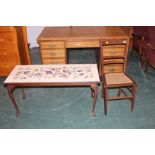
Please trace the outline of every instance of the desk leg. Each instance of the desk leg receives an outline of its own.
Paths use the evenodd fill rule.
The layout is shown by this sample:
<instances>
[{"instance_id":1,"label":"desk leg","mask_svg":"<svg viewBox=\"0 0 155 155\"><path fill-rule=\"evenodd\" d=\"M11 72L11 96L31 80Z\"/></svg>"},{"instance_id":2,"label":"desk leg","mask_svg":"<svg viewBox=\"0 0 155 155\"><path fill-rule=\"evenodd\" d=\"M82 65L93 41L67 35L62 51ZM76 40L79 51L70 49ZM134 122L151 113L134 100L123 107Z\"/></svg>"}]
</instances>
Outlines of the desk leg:
<instances>
[{"instance_id":1,"label":"desk leg","mask_svg":"<svg viewBox=\"0 0 155 155\"><path fill-rule=\"evenodd\" d=\"M18 117L19 115L19 110L17 105L13 94L13 89L14 91L15 86L10 85L8 86L7 87L8 93L15 108L16 112L16 116Z\"/></svg>"},{"instance_id":2,"label":"desk leg","mask_svg":"<svg viewBox=\"0 0 155 155\"><path fill-rule=\"evenodd\" d=\"M96 105L96 101L98 93L98 89L97 84L92 84L91 87L92 94L93 102L92 115L92 116L96 116L95 109Z\"/></svg>"}]
</instances>

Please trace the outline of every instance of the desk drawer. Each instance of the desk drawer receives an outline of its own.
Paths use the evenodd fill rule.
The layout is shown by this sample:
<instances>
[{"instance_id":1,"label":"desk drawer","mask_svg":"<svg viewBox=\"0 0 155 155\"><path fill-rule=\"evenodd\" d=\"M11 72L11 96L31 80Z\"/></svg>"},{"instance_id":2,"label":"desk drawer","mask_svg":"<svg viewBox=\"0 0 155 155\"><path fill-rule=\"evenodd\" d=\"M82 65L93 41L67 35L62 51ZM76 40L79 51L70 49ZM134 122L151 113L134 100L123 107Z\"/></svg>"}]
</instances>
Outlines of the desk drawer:
<instances>
[{"instance_id":1,"label":"desk drawer","mask_svg":"<svg viewBox=\"0 0 155 155\"><path fill-rule=\"evenodd\" d=\"M60 48L65 48L65 43L60 41L47 41L45 42L40 42L40 48L43 49L47 49Z\"/></svg>"},{"instance_id":2,"label":"desk drawer","mask_svg":"<svg viewBox=\"0 0 155 155\"><path fill-rule=\"evenodd\" d=\"M11 34L7 33L0 33L0 49L6 49L13 48L13 44L12 41L13 43L12 38Z\"/></svg>"},{"instance_id":3,"label":"desk drawer","mask_svg":"<svg viewBox=\"0 0 155 155\"><path fill-rule=\"evenodd\" d=\"M97 41L68 41L66 47L69 48L82 48L89 47L87 48L91 47L89 48L94 47L99 47L99 41L95 40Z\"/></svg>"},{"instance_id":4,"label":"desk drawer","mask_svg":"<svg viewBox=\"0 0 155 155\"><path fill-rule=\"evenodd\" d=\"M17 63L15 62L10 62L2 63L1 61L0 66L0 75L2 76L6 76L12 71L16 64L17 66Z\"/></svg>"},{"instance_id":5,"label":"desk drawer","mask_svg":"<svg viewBox=\"0 0 155 155\"><path fill-rule=\"evenodd\" d=\"M105 46L103 47L103 51L102 52L104 53L102 53L104 57L111 57L120 56L124 56L125 54L125 45L111 45L109 46Z\"/></svg>"},{"instance_id":6,"label":"desk drawer","mask_svg":"<svg viewBox=\"0 0 155 155\"><path fill-rule=\"evenodd\" d=\"M112 45L121 44L127 44L127 40L125 39L103 39L102 42L104 45L111 45L114 44Z\"/></svg>"},{"instance_id":7,"label":"desk drawer","mask_svg":"<svg viewBox=\"0 0 155 155\"><path fill-rule=\"evenodd\" d=\"M123 72L123 68L124 70L123 66L125 65L121 64L111 64L107 65L104 65L102 69L102 73L112 73L119 72Z\"/></svg>"},{"instance_id":8,"label":"desk drawer","mask_svg":"<svg viewBox=\"0 0 155 155\"><path fill-rule=\"evenodd\" d=\"M43 59L46 58L52 58L61 57L65 57L66 54L64 49L53 49L49 50L41 50L41 54Z\"/></svg>"},{"instance_id":9,"label":"desk drawer","mask_svg":"<svg viewBox=\"0 0 155 155\"><path fill-rule=\"evenodd\" d=\"M119 63L125 63L124 59L105 59L107 60L103 60L102 63L105 64Z\"/></svg>"},{"instance_id":10,"label":"desk drawer","mask_svg":"<svg viewBox=\"0 0 155 155\"><path fill-rule=\"evenodd\" d=\"M47 58L42 60L43 62L43 64L66 64L65 58L53 58L49 59Z\"/></svg>"},{"instance_id":11,"label":"desk drawer","mask_svg":"<svg viewBox=\"0 0 155 155\"><path fill-rule=\"evenodd\" d=\"M16 53L13 53L15 52L11 49L0 49L0 60L3 61L12 60L16 60L17 58Z\"/></svg>"}]
</instances>

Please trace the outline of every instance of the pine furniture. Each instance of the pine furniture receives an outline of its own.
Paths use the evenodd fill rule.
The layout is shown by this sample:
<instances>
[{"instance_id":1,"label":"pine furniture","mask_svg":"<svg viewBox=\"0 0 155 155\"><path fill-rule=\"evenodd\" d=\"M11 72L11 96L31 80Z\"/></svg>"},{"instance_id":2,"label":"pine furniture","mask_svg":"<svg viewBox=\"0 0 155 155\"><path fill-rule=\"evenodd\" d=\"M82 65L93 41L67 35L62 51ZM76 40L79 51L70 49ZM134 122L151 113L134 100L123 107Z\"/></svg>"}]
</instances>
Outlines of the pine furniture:
<instances>
[{"instance_id":1,"label":"pine furniture","mask_svg":"<svg viewBox=\"0 0 155 155\"><path fill-rule=\"evenodd\" d=\"M20 64L31 64L28 47L27 42L27 40L26 27L22 26L0 26L0 76L8 76L9 74L15 66L15 65Z\"/></svg>"},{"instance_id":2,"label":"pine furniture","mask_svg":"<svg viewBox=\"0 0 155 155\"><path fill-rule=\"evenodd\" d=\"M67 58L68 50L66 49L73 48L98 48L99 50L100 45L99 41L102 39L103 40L107 43L119 42L122 43L128 47L129 34L129 28L122 27L116 26L70 26L66 27L45 27L44 29L39 36L37 40L39 44L42 63L45 64L66 64L67 62ZM101 74L101 67L100 58L97 58L98 65L99 69L99 73Z\"/></svg>"},{"instance_id":3,"label":"pine furniture","mask_svg":"<svg viewBox=\"0 0 155 155\"><path fill-rule=\"evenodd\" d=\"M102 94L104 98L104 113L107 114L107 111L108 101L114 100L129 99L131 102L131 111L133 111L134 107L135 98L136 90L136 82L131 78L125 74L127 62L127 57L128 49L126 45L126 43L115 41L116 42L107 43L103 40L101 40L100 43L100 57L101 67L102 87ZM111 89L118 89L118 93L116 95L110 96L109 90Z\"/></svg>"}]
</instances>

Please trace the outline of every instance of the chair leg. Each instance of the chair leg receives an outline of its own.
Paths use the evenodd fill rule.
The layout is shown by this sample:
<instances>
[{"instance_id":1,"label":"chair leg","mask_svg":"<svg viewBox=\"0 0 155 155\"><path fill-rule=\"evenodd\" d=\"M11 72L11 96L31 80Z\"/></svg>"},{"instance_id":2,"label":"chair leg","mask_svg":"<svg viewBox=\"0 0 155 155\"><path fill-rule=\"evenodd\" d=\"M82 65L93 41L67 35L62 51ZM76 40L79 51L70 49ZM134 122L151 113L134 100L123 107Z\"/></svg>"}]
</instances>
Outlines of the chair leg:
<instances>
[{"instance_id":1,"label":"chair leg","mask_svg":"<svg viewBox=\"0 0 155 155\"><path fill-rule=\"evenodd\" d=\"M132 58L133 54L134 48L132 48L131 55Z\"/></svg>"},{"instance_id":2,"label":"chair leg","mask_svg":"<svg viewBox=\"0 0 155 155\"><path fill-rule=\"evenodd\" d=\"M129 111L133 112L134 108L134 100L136 99L132 98L131 101L131 110Z\"/></svg>"},{"instance_id":3,"label":"chair leg","mask_svg":"<svg viewBox=\"0 0 155 155\"><path fill-rule=\"evenodd\" d=\"M102 81L102 99L104 96L104 85Z\"/></svg>"},{"instance_id":4,"label":"chair leg","mask_svg":"<svg viewBox=\"0 0 155 155\"><path fill-rule=\"evenodd\" d=\"M143 67L143 58L141 54L140 56L140 64L141 70Z\"/></svg>"},{"instance_id":5,"label":"chair leg","mask_svg":"<svg viewBox=\"0 0 155 155\"><path fill-rule=\"evenodd\" d=\"M117 96L120 96L121 92L121 88L119 88Z\"/></svg>"},{"instance_id":6,"label":"chair leg","mask_svg":"<svg viewBox=\"0 0 155 155\"><path fill-rule=\"evenodd\" d=\"M107 88L104 88L104 93L103 91L104 95L104 112L106 116L107 114Z\"/></svg>"},{"instance_id":7,"label":"chair leg","mask_svg":"<svg viewBox=\"0 0 155 155\"><path fill-rule=\"evenodd\" d=\"M144 72L147 72L149 64L147 60L146 61Z\"/></svg>"},{"instance_id":8,"label":"chair leg","mask_svg":"<svg viewBox=\"0 0 155 155\"><path fill-rule=\"evenodd\" d=\"M132 94L133 98L131 100L131 112L133 112L134 108L135 99L136 91L136 86L137 85L133 84L132 89Z\"/></svg>"}]
</instances>

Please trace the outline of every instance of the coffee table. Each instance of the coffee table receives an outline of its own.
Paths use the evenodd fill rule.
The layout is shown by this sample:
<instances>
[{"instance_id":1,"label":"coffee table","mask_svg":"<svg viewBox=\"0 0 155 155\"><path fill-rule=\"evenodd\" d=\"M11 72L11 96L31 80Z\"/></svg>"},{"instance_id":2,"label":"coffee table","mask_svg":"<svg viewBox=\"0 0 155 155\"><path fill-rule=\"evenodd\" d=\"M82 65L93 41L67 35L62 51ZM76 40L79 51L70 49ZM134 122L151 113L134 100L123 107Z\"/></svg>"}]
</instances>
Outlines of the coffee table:
<instances>
[{"instance_id":1,"label":"coffee table","mask_svg":"<svg viewBox=\"0 0 155 155\"><path fill-rule=\"evenodd\" d=\"M19 109L14 96L13 92L15 88L34 87L61 87L88 86L91 88L91 94L93 101L92 116L96 115L95 111L96 101L98 93L98 85L100 81L98 73L97 65L95 64L59 64L55 65L19 65L15 66L15 67L10 74L6 79L3 84L7 87L8 93L15 108L16 112L16 116L19 116ZM25 98L25 95L23 89L21 89L22 91L23 98Z\"/></svg>"}]
</instances>

